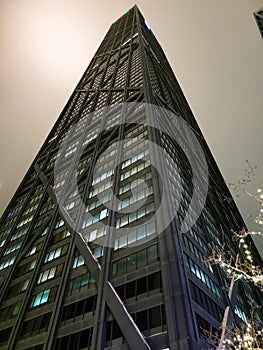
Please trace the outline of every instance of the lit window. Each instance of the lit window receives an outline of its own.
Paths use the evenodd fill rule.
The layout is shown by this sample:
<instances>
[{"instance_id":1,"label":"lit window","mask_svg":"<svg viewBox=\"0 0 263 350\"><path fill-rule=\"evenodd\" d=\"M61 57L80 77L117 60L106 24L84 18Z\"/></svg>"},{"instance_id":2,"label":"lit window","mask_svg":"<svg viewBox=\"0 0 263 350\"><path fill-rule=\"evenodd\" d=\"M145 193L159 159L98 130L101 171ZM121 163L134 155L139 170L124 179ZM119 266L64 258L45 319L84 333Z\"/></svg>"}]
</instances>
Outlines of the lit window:
<instances>
[{"instance_id":1,"label":"lit window","mask_svg":"<svg viewBox=\"0 0 263 350\"><path fill-rule=\"evenodd\" d=\"M17 250L21 247L22 243L23 242L21 242L17 244L12 246L7 249L6 250L3 255L7 255Z\"/></svg>"},{"instance_id":2,"label":"lit window","mask_svg":"<svg viewBox=\"0 0 263 350\"><path fill-rule=\"evenodd\" d=\"M27 288L29 284L29 281L31 280L27 279L26 282L25 280L22 286L21 291L25 291Z\"/></svg>"},{"instance_id":3,"label":"lit window","mask_svg":"<svg viewBox=\"0 0 263 350\"><path fill-rule=\"evenodd\" d=\"M75 256L73 263L73 268L77 268L76 267L84 265L84 260L82 256L80 255L76 257Z\"/></svg>"},{"instance_id":4,"label":"lit window","mask_svg":"<svg viewBox=\"0 0 263 350\"><path fill-rule=\"evenodd\" d=\"M49 261L53 260L61 256L62 250L61 246L60 248L56 248L58 249L52 251L48 253L47 254L44 261L45 263Z\"/></svg>"},{"instance_id":5,"label":"lit window","mask_svg":"<svg viewBox=\"0 0 263 350\"><path fill-rule=\"evenodd\" d=\"M33 260L30 264L28 268L28 272L29 271L33 269L34 269L34 268L36 264L36 260Z\"/></svg>"},{"instance_id":6,"label":"lit window","mask_svg":"<svg viewBox=\"0 0 263 350\"><path fill-rule=\"evenodd\" d=\"M26 256L29 256L35 254L37 249L37 246L36 246L32 247L32 248Z\"/></svg>"},{"instance_id":7,"label":"lit window","mask_svg":"<svg viewBox=\"0 0 263 350\"><path fill-rule=\"evenodd\" d=\"M38 283L39 284L47 280L54 278L55 276L56 271L57 267L54 267L52 268L40 273L38 280L37 284Z\"/></svg>"},{"instance_id":8,"label":"lit window","mask_svg":"<svg viewBox=\"0 0 263 350\"><path fill-rule=\"evenodd\" d=\"M13 316L16 316L19 312L21 306L21 302L17 302L19 303L15 304L15 306L13 310Z\"/></svg>"},{"instance_id":9,"label":"lit window","mask_svg":"<svg viewBox=\"0 0 263 350\"><path fill-rule=\"evenodd\" d=\"M0 270L4 269L8 267L14 263L15 259L15 257L11 257L13 258L6 260L0 264Z\"/></svg>"},{"instance_id":10,"label":"lit window","mask_svg":"<svg viewBox=\"0 0 263 350\"><path fill-rule=\"evenodd\" d=\"M48 289L33 296L33 299L31 303L31 307L35 307L45 303L47 302L49 297L50 291L50 289Z\"/></svg>"},{"instance_id":11,"label":"lit window","mask_svg":"<svg viewBox=\"0 0 263 350\"><path fill-rule=\"evenodd\" d=\"M60 219L62 220L58 220L56 223L55 228L58 228L64 225L64 220Z\"/></svg>"}]
</instances>

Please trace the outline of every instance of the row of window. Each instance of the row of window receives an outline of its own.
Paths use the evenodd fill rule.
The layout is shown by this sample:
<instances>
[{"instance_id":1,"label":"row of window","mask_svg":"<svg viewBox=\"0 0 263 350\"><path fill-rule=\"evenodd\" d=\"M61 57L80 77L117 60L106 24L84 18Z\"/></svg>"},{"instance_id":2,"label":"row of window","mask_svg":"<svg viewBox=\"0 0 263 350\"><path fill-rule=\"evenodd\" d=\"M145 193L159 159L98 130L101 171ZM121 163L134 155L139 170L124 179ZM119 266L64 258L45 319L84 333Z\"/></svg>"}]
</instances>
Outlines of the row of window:
<instances>
[{"instance_id":1,"label":"row of window","mask_svg":"<svg viewBox=\"0 0 263 350\"><path fill-rule=\"evenodd\" d=\"M17 228L21 227L30 222L33 220L34 215L32 215L28 217L27 218L22 220L18 223Z\"/></svg>"},{"instance_id":2,"label":"row of window","mask_svg":"<svg viewBox=\"0 0 263 350\"><path fill-rule=\"evenodd\" d=\"M132 138L127 139L127 140L125 139L124 149L128 147L133 144L138 143L136 142L140 141L136 147L139 146L139 148L132 148L128 151L134 151L140 148L141 148L147 144L148 144L148 140L141 140L142 138L146 138L147 134L147 130L145 130L145 131L139 134ZM128 156L130 154L125 152L124 155L124 156Z\"/></svg>"},{"instance_id":3,"label":"row of window","mask_svg":"<svg viewBox=\"0 0 263 350\"><path fill-rule=\"evenodd\" d=\"M147 149L142 152L141 152L137 155L130 158L122 163L121 169L123 169L128 166L134 163L143 158L147 155L149 154L149 149Z\"/></svg>"},{"instance_id":4,"label":"row of window","mask_svg":"<svg viewBox=\"0 0 263 350\"><path fill-rule=\"evenodd\" d=\"M102 156L100 156L97 162L100 163L102 163L109 158L113 156L117 153L116 143L115 143L110 146L112 147L110 147L104 152ZM112 149L110 148L115 147ZM99 172L99 169L98 170Z\"/></svg>"},{"instance_id":5,"label":"row of window","mask_svg":"<svg viewBox=\"0 0 263 350\"><path fill-rule=\"evenodd\" d=\"M6 239L5 239L1 241L0 244L0 248L3 247L6 241Z\"/></svg>"},{"instance_id":6,"label":"row of window","mask_svg":"<svg viewBox=\"0 0 263 350\"><path fill-rule=\"evenodd\" d=\"M47 289L38 293L34 295L33 296L30 306L32 307L36 307L46 303L54 301L55 297L56 297L57 287L57 286L50 289Z\"/></svg>"},{"instance_id":7,"label":"row of window","mask_svg":"<svg viewBox=\"0 0 263 350\"><path fill-rule=\"evenodd\" d=\"M41 209L40 214L41 215L53 209L55 205L53 203L49 203L51 204L45 206Z\"/></svg>"},{"instance_id":8,"label":"row of window","mask_svg":"<svg viewBox=\"0 0 263 350\"><path fill-rule=\"evenodd\" d=\"M96 229L90 232L84 233L83 232L83 236L87 242L90 242L96 240L96 239L101 237L105 235L106 233L106 229L103 225L103 227L96 228Z\"/></svg>"},{"instance_id":9,"label":"row of window","mask_svg":"<svg viewBox=\"0 0 263 350\"><path fill-rule=\"evenodd\" d=\"M0 343L1 345L7 342L10 336L12 329L12 327L7 328L2 330L0 330Z\"/></svg>"},{"instance_id":10,"label":"row of window","mask_svg":"<svg viewBox=\"0 0 263 350\"><path fill-rule=\"evenodd\" d=\"M29 213L35 210L36 210L36 209L38 205L39 204L34 204L36 205L33 205L25 210L22 215L22 217L27 215Z\"/></svg>"},{"instance_id":11,"label":"row of window","mask_svg":"<svg viewBox=\"0 0 263 350\"><path fill-rule=\"evenodd\" d=\"M18 277L34 269L36 264L36 259L33 260L25 264L18 266L16 272L15 277Z\"/></svg>"},{"instance_id":12,"label":"row of window","mask_svg":"<svg viewBox=\"0 0 263 350\"><path fill-rule=\"evenodd\" d=\"M57 277L61 275L63 267L63 264L59 264L61 265L55 266L53 267L40 273L37 284L39 284L51 279L55 277Z\"/></svg>"},{"instance_id":13,"label":"row of window","mask_svg":"<svg viewBox=\"0 0 263 350\"><path fill-rule=\"evenodd\" d=\"M130 255L113 262L112 267L112 275L113 277L120 276L140 268L158 261L159 258L157 245L156 244L141 250Z\"/></svg>"},{"instance_id":14,"label":"row of window","mask_svg":"<svg viewBox=\"0 0 263 350\"><path fill-rule=\"evenodd\" d=\"M108 194L104 196L103 197L96 201L94 201L88 204L86 208L86 212L90 211L111 200L111 194Z\"/></svg>"},{"instance_id":15,"label":"row of window","mask_svg":"<svg viewBox=\"0 0 263 350\"><path fill-rule=\"evenodd\" d=\"M137 192L138 193L134 193L131 196L124 199L118 203L118 210L121 210L143 199L148 197L149 195L153 194L153 187L151 186L147 187L147 188Z\"/></svg>"},{"instance_id":16,"label":"row of window","mask_svg":"<svg viewBox=\"0 0 263 350\"><path fill-rule=\"evenodd\" d=\"M160 327L164 328L166 324L166 319L165 314L164 305L160 305L149 309L134 313L131 316L135 321L140 331L148 331L153 328ZM121 330L118 325L118 323L114 320L107 322L106 337L106 342L110 342L115 339L123 337Z\"/></svg>"},{"instance_id":17,"label":"row of window","mask_svg":"<svg viewBox=\"0 0 263 350\"><path fill-rule=\"evenodd\" d=\"M56 347L55 345L56 350L68 350L79 349L77 350L85 349L89 348L91 345L93 328L90 328L85 330L65 336L57 339Z\"/></svg>"},{"instance_id":18,"label":"row of window","mask_svg":"<svg viewBox=\"0 0 263 350\"><path fill-rule=\"evenodd\" d=\"M96 305L97 296L93 296L79 301L72 304L67 305L63 307L62 315L61 320L62 322L67 320L84 314L90 312L95 311Z\"/></svg>"},{"instance_id":19,"label":"row of window","mask_svg":"<svg viewBox=\"0 0 263 350\"><path fill-rule=\"evenodd\" d=\"M245 313L241 308L236 305L235 306L235 307L234 311L237 316L245 323L247 324L248 322L248 320Z\"/></svg>"},{"instance_id":20,"label":"row of window","mask_svg":"<svg viewBox=\"0 0 263 350\"><path fill-rule=\"evenodd\" d=\"M11 298L16 295L26 290L28 286L30 280L28 279L26 280L21 282L14 285L9 288L7 294L7 298Z\"/></svg>"},{"instance_id":21,"label":"row of window","mask_svg":"<svg viewBox=\"0 0 263 350\"><path fill-rule=\"evenodd\" d=\"M152 202L150 203L145 205L141 207L137 210L128 214L126 214L122 216L116 220L116 228L119 228L131 223L135 221L135 220L139 220L141 218L154 211L154 203Z\"/></svg>"},{"instance_id":22,"label":"row of window","mask_svg":"<svg viewBox=\"0 0 263 350\"><path fill-rule=\"evenodd\" d=\"M60 257L62 254L62 247L60 247L47 253L45 257L44 262L46 263Z\"/></svg>"},{"instance_id":23,"label":"row of window","mask_svg":"<svg viewBox=\"0 0 263 350\"><path fill-rule=\"evenodd\" d=\"M211 265L207 259L195 245L189 240L187 236L183 234L183 239L184 243L189 249L210 271L211 272L213 273L213 270Z\"/></svg>"},{"instance_id":24,"label":"row of window","mask_svg":"<svg viewBox=\"0 0 263 350\"><path fill-rule=\"evenodd\" d=\"M115 240L114 245L114 250L116 250L133 244L138 241L142 239L150 236L156 233L156 229L155 222L152 222L133 230L131 227L131 231L126 234L124 234L120 237Z\"/></svg>"},{"instance_id":25,"label":"row of window","mask_svg":"<svg viewBox=\"0 0 263 350\"><path fill-rule=\"evenodd\" d=\"M16 316L17 316L18 313L20 309L22 302L20 301L18 302L10 305L2 309L0 309L0 322L2 322L10 319Z\"/></svg>"},{"instance_id":26,"label":"row of window","mask_svg":"<svg viewBox=\"0 0 263 350\"><path fill-rule=\"evenodd\" d=\"M43 332L47 331L48 325L49 325L52 313L47 313L45 314L44 314L24 322L20 336L22 338L23 338L38 334L41 332Z\"/></svg>"},{"instance_id":27,"label":"row of window","mask_svg":"<svg viewBox=\"0 0 263 350\"><path fill-rule=\"evenodd\" d=\"M206 252L208 252L208 246L205 242L196 232L193 228L190 228L189 231L189 233L195 240L204 250Z\"/></svg>"},{"instance_id":28,"label":"row of window","mask_svg":"<svg viewBox=\"0 0 263 350\"><path fill-rule=\"evenodd\" d=\"M103 210L93 216L90 217L83 221L82 228L83 229L91 225L92 225L97 222L104 219L108 216L109 210L107 209L103 209Z\"/></svg>"},{"instance_id":29,"label":"row of window","mask_svg":"<svg viewBox=\"0 0 263 350\"><path fill-rule=\"evenodd\" d=\"M89 194L89 198L91 198L96 195L111 187L112 185L112 180L109 181L98 187L93 189Z\"/></svg>"},{"instance_id":30,"label":"row of window","mask_svg":"<svg viewBox=\"0 0 263 350\"><path fill-rule=\"evenodd\" d=\"M210 277L205 273L203 271L197 264L193 262L193 260L189 258L186 254L184 254L186 265L195 276L199 279L215 294L220 298L222 298L222 293L220 289Z\"/></svg>"},{"instance_id":31,"label":"row of window","mask_svg":"<svg viewBox=\"0 0 263 350\"><path fill-rule=\"evenodd\" d=\"M19 231L14 233L11 238L10 241L12 241L16 240L16 239L21 237L25 235L27 233L28 229L27 227L26 229L20 230ZM1 244L0 246L1 248Z\"/></svg>"},{"instance_id":32,"label":"row of window","mask_svg":"<svg viewBox=\"0 0 263 350\"><path fill-rule=\"evenodd\" d=\"M93 179L92 183L92 187L93 186L98 183L102 181L103 181L109 177L113 175L114 171L112 168L111 170L109 170L106 172L105 172L102 174Z\"/></svg>"},{"instance_id":33,"label":"row of window","mask_svg":"<svg viewBox=\"0 0 263 350\"><path fill-rule=\"evenodd\" d=\"M5 256L17 250L21 247L22 243L21 241L20 243L18 243L6 249L3 255Z\"/></svg>"},{"instance_id":34,"label":"row of window","mask_svg":"<svg viewBox=\"0 0 263 350\"><path fill-rule=\"evenodd\" d=\"M151 173L152 172L147 172L149 173L144 174L138 178L124 185L119 188L119 193L120 195L129 191L144 183L145 183L152 178Z\"/></svg>"},{"instance_id":35,"label":"row of window","mask_svg":"<svg viewBox=\"0 0 263 350\"><path fill-rule=\"evenodd\" d=\"M14 263L16 257L12 257L12 258L6 260L0 263L0 270L4 269L10 266Z\"/></svg>"},{"instance_id":36,"label":"row of window","mask_svg":"<svg viewBox=\"0 0 263 350\"><path fill-rule=\"evenodd\" d=\"M69 288L69 293L71 293L75 290L79 290L82 287L87 286L94 285L95 281L93 277L92 277L90 272L88 272L86 273L71 280L70 279Z\"/></svg>"},{"instance_id":37,"label":"row of window","mask_svg":"<svg viewBox=\"0 0 263 350\"><path fill-rule=\"evenodd\" d=\"M131 315L132 317L135 321L139 329L142 331L150 330L151 328L160 327L164 327L166 324L166 319L164 305L160 305L155 307L135 313Z\"/></svg>"},{"instance_id":38,"label":"row of window","mask_svg":"<svg viewBox=\"0 0 263 350\"><path fill-rule=\"evenodd\" d=\"M79 142L79 140L75 142L70 145L67 149L64 157L66 158L67 157L72 154L76 151L78 147L77 146Z\"/></svg>"},{"instance_id":39,"label":"row of window","mask_svg":"<svg viewBox=\"0 0 263 350\"><path fill-rule=\"evenodd\" d=\"M129 170L124 173L121 174L120 180L122 181L128 178L149 167L150 166L150 162L142 162L142 163L133 167Z\"/></svg>"},{"instance_id":40,"label":"row of window","mask_svg":"<svg viewBox=\"0 0 263 350\"><path fill-rule=\"evenodd\" d=\"M148 293L153 290L160 289L162 288L161 273L157 272L146 276L130 282L123 285L117 286L115 289L121 299L124 300L137 296L141 294Z\"/></svg>"},{"instance_id":41,"label":"row of window","mask_svg":"<svg viewBox=\"0 0 263 350\"><path fill-rule=\"evenodd\" d=\"M132 142L130 143L134 143L136 141L136 145L135 145L127 150L123 153L123 159L125 159L132 156L139 151L141 150L139 149L146 148L144 147L148 146L149 141L147 140L143 140L139 139L136 135L136 138L131 140L136 140ZM124 147L127 147L127 143L128 143L128 145L130 140L126 141ZM142 158L137 158L140 159Z\"/></svg>"},{"instance_id":42,"label":"row of window","mask_svg":"<svg viewBox=\"0 0 263 350\"><path fill-rule=\"evenodd\" d=\"M191 295L193 299L194 300L200 305L209 313L214 316L217 320L221 322L222 320L223 314L223 310L209 297L198 287L193 283L190 280L190 285Z\"/></svg>"}]
</instances>

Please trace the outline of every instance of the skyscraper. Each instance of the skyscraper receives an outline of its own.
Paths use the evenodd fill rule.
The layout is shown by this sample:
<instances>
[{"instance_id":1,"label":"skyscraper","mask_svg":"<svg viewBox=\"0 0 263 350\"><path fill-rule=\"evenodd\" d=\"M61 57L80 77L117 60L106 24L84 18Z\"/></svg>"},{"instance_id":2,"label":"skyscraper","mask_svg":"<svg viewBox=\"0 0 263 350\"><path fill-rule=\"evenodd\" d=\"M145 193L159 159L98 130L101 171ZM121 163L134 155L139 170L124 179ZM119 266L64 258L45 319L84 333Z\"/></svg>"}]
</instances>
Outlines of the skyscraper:
<instances>
[{"instance_id":1,"label":"skyscraper","mask_svg":"<svg viewBox=\"0 0 263 350\"><path fill-rule=\"evenodd\" d=\"M254 16L258 26L260 32L263 39L263 8L260 8L258 11L254 12Z\"/></svg>"},{"instance_id":2,"label":"skyscraper","mask_svg":"<svg viewBox=\"0 0 263 350\"><path fill-rule=\"evenodd\" d=\"M29 350L52 349L64 350L79 349L201 349L208 348L204 330L219 330L225 307L231 305L229 320L237 323L248 319L247 298L260 299L258 291L245 283L239 282L239 293L229 302L225 288L229 283L223 267L211 266L207 260L209 253L208 244L227 248L234 257L239 251L231 236L230 229L241 229L244 224L160 45L138 8L134 6L112 25L2 217L0 236L0 349L25 349ZM255 247L250 241L255 261L260 260Z\"/></svg>"}]
</instances>

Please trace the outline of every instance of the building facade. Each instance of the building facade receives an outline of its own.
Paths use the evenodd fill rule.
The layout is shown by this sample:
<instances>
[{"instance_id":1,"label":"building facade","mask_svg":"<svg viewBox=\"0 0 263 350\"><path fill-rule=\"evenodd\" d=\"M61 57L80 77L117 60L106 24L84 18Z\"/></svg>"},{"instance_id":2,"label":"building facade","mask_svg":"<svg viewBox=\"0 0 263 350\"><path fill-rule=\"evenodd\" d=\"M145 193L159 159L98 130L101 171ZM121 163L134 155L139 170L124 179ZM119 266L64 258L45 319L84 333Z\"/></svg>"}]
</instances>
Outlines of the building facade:
<instances>
[{"instance_id":1,"label":"building facade","mask_svg":"<svg viewBox=\"0 0 263 350\"><path fill-rule=\"evenodd\" d=\"M92 60L3 215L1 220L0 243L0 349L56 350L87 349L148 349L195 350L208 348L205 330L219 331L225 308L230 305L229 322L239 323L248 319L247 299L261 300L259 292L242 281L236 286L235 297L230 301L227 295L228 278L223 268L208 262L209 246L226 247L233 257L240 251L232 240L230 230L244 228L244 223L213 158L163 51L136 5L113 23ZM251 243L255 261L261 262L255 246Z\"/></svg>"},{"instance_id":2,"label":"building facade","mask_svg":"<svg viewBox=\"0 0 263 350\"><path fill-rule=\"evenodd\" d=\"M263 39L263 8L260 8L258 11L254 12L254 16L258 26L258 28L261 34L261 35Z\"/></svg>"}]
</instances>

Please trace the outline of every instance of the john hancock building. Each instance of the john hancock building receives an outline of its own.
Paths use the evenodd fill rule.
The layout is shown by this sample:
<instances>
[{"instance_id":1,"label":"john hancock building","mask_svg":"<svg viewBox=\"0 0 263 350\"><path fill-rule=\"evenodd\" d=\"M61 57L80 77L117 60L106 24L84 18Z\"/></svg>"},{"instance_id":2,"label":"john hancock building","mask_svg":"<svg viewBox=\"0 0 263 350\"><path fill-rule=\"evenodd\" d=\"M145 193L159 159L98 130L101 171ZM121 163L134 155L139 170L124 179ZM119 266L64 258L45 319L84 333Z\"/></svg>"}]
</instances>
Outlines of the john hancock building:
<instances>
[{"instance_id":1,"label":"john hancock building","mask_svg":"<svg viewBox=\"0 0 263 350\"><path fill-rule=\"evenodd\" d=\"M243 253L232 239L231 229L240 230L244 224L161 47L138 8L134 6L113 23L3 215L1 220L0 245L0 349L52 350L105 349L201 350L210 347L206 331L221 333L220 327L226 307L230 306L228 324L243 324L250 318L248 300L263 304L259 290L243 280L235 282L232 299L228 298L229 277L223 267L209 264L209 245L227 250L234 257ZM249 240L255 263L262 264L254 244Z\"/></svg>"}]
</instances>

